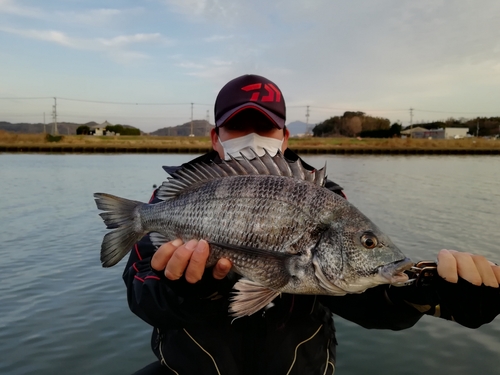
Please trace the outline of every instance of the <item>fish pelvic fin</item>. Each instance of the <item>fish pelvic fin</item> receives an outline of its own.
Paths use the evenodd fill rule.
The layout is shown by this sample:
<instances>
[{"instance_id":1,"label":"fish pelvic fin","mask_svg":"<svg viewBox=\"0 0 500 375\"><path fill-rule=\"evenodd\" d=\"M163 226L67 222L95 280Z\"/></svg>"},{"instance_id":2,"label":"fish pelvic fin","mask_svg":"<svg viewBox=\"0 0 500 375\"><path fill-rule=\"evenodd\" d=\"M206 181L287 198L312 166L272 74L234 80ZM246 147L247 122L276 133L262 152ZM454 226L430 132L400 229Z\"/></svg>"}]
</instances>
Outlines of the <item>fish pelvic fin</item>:
<instances>
[{"instance_id":1,"label":"fish pelvic fin","mask_svg":"<svg viewBox=\"0 0 500 375\"><path fill-rule=\"evenodd\" d=\"M281 294L280 292L268 288L256 282L250 280L246 278L241 278L234 286L235 292L231 299L229 309L230 315L236 318L251 315L270 304L275 298Z\"/></svg>"},{"instance_id":2,"label":"fish pelvic fin","mask_svg":"<svg viewBox=\"0 0 500 375\"><path fill-rule=\"evenodd\" d=\"M104 211L100 215L108 229L114 229L113 231L106 234L103 239L100 256L101 262L103 267L111 267L118 263L145 234L141 227L138 209L145 204L141 202L134 201L104 193L94 193L97 208Z\"/></svg>"}]
</instances>

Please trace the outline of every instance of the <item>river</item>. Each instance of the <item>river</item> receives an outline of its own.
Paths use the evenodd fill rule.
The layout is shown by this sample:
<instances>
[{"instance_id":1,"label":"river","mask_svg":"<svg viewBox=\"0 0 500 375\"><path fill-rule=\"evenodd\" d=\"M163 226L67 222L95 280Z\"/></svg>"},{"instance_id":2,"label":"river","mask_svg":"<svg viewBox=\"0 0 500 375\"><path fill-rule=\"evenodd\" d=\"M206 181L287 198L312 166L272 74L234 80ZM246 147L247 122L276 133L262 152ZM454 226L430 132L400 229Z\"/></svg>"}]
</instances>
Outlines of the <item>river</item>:
<instances>
[{"instance_id":1,"label":"river","mask_svg":"<svg viewBox=\"0 0 500 375\"><path fill-rule=\"evenodd\" d=\"M154 360L149 347L150 327L129 311L121 275L125 262L108 269L101 268L99 257L100 242L106 231L93 201L93 192L105 192L142 201L148 200L155 184L160 184L166 176L160 166L177 164L191 159L193 155L161 155L0 154L0 343L0 374L128 374ZM327 161L328 177L343 186L349 200L386 232L404 253L413 259L434 259L439 249L444 248L474 252L500 262L500 158L496 156L333 156L306 156L306 161L319 168ZM364 329L336 316L338 351L337 374L353 375L370 374L400 375L405 374L500 374L500 318L476 330L470 330L452 322L425 316L411 329L398 332Z\"/></svg>"}]
</instances>

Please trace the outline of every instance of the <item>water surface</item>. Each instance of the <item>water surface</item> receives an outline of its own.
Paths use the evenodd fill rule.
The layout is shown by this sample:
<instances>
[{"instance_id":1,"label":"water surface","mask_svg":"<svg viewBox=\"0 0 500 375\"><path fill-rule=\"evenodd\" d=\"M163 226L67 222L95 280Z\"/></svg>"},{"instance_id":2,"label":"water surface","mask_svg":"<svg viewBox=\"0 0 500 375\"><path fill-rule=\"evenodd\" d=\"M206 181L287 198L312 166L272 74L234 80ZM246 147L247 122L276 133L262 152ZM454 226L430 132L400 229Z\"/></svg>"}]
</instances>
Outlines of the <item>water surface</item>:
<instances>
[{"instance_id":1,"label":"water surface","mask_svg":"<svg viewBox=\"0 0 500 375\"><path fill-rule=\"evenodd\" d=\"M194 155L84 155L0 154L0 241L0 374L128 374L154 360L149 347L150 327L129 311L121 275L125 262L109 269L101 268L99 258L100 243L105 230L92 198L93 192L106 192L142 201L149 199L153 184L160 184L166 176L160 165L175 165L191 159ZM304 158L316 167L321 167L327 159L328 177L343 186L350 201L380 226L407 255L414 259L434 259L439 249L448 248L478 253L500 261L500 239L498 214L500 209L500 158L485 156L316 156ZM454 374L500 374L500 318L476 331L440 319L425 317L413 328L400 332L367 330L337 317L338 349L338 374Z\"/></svg>"}]
</instances>

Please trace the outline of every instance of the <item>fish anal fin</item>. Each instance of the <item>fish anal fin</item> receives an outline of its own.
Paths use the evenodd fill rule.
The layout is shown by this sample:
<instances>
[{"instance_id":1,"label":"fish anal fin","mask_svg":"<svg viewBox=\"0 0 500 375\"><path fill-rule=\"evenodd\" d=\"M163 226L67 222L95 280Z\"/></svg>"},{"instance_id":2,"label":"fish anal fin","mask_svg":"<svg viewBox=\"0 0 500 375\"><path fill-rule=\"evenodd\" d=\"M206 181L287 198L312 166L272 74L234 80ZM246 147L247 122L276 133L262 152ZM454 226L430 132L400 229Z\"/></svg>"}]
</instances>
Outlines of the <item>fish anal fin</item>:
<instances>
[{"instance_id":1,"label":"fish anal fin","mask_svg":"<svg viewBox=\"0 0 500 375\"><path fill-rule=\"evenodd\" d=\"M270 289L256 282L250 280L246 278L242 278L234 285L235 293L230 302L229 311L233 317L249 316L262 309L272 302L276 297L280 295L280 292L275 290Z\"/></svg>"}]
</instances>

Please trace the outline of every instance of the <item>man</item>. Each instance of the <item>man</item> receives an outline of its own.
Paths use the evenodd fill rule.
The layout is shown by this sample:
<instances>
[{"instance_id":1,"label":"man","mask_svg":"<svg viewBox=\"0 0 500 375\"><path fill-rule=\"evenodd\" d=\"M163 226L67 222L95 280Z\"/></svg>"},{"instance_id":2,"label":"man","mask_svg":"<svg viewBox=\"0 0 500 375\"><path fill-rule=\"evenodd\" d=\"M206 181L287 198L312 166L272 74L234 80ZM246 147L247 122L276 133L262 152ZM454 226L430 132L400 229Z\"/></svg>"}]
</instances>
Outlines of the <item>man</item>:
<instances>
[{"instance_id":1,"label":"man","mask_svg":"<svg viewBox=\"0 0 500 375\"><path fill-rule=\"evenodd\" d=\"M159 360L136 373L139 374L332 374L335 369L335 349L336 343L332 312L368 328L405 329L415 324L425 313L456 321L468 327L476 327L489 322L500 312L500 296L499 292L500 268L482 257L443 249L438 255L438 278L426 285L391 288L385 285L370 289L361 294L340 297L296 295L285 295L273 301L274 306L249 316L233 320L228 315L228 299L238 276L231 272L231 262L223 258L211 269L205 268L210 249L206 241L191 240L184 244L180 239L164 244L156 251L147 235L134 247L124 273L130 309L153 327L152 347ZM215 128L211 132L213 151L190 162L226 159L241 152L250 156L250 148L262 155L265 149L274 154L280 149L288 159L297 160L298 156L287 148L289 133L285 126L285 104L281 91L273 82L257 75L246 75L232 80L221 89L215 104ZM324 186L343 197L342 189L330 180ZM165 169L171 172L176 171L175 167ZM154 194L151 202L158 201Z\"/></svg>"}]
</instances>

